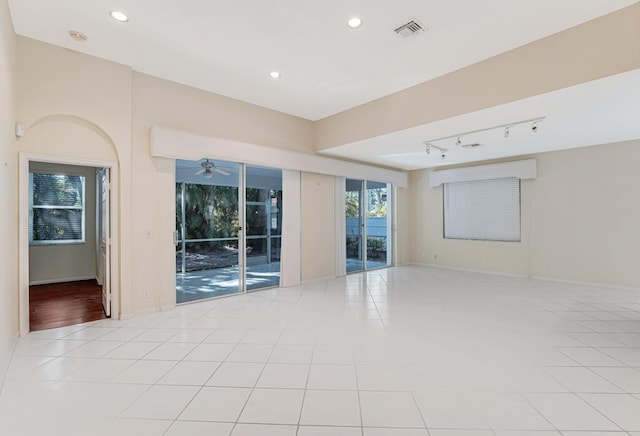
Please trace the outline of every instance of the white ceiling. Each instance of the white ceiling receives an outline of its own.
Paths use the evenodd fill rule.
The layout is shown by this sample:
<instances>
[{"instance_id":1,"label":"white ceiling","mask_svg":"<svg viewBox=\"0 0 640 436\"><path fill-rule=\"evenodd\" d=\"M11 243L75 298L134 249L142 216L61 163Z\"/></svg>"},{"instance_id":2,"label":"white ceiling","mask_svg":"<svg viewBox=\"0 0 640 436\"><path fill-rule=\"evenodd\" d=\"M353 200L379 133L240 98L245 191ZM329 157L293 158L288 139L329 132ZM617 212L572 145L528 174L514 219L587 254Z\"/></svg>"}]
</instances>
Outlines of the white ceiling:
<instances>
[{"instance_id":1,"label":"white ceiling","mask_svg":"<svg viewBox=\"0 0 640 436\"><path fill-rule=\"evenodd\" d=\"M9 0L15 30L19 34L128 65L135 70L309 119L316 120L431 79L632 4L638 0L538 0L530 2L507 0L235 0ZM416 17L429 31L406 40L394 33L393 29ZM107 14L112 9L123 10L130 18L129 23L117 23ZM354 14L364 18L364 26L357 30L348 29L344 23ZM84 43L75 42L68 37L69 29L85 33L89 39ZM276 81L267 75L273 70L281 71L282 77Z\"/></svg>"},{"instance_id":2,"label":"white ceiling","mask_svg":"<svg viewBox=\"0 0 640 436\"><path fill-rule=\"evenodd\" d=\"M640 69L479 111L443 120L406 130L324 150L325 154L408 170L441 166L585 146L618 142L640 138ZM462 144L481 143L481 147L467 149L455 145L456 136L466 132L545 116L537 133L532 132L530 123L519 125L511 128L509 138L505 138L503 128L462 136ZM446 149L445 158L434 148L428 156L424 142L449 136L455 136L447 140L433 142L433 144Z\"/></svg>"}]
</instances>

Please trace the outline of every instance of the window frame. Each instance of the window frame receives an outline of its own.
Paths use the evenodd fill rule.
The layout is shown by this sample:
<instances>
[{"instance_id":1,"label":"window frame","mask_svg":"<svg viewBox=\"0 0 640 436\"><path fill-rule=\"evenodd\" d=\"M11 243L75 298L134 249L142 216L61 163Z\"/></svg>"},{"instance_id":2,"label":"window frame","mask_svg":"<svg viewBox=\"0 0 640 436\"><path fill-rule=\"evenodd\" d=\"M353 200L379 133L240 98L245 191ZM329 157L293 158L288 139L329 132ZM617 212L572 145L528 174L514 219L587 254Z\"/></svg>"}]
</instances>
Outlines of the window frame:
<instances>
[{"instance_id":1,"label":"window frame","mask_svg":"<svg viewBox=\"0 0 640 436\"><path fill-rule=\"evenodd\" d=\"M44 170L33 169L29 171L28 202L29 200L29 213L28 234L29 246L69 245L81 245L86 244L86 193L87 185L86 176L83 174L72 172ZM82 206L33 205L33 174L72 176L79 177L82 182ZM34 240L33 229L34 209L53 210L79 210L81 213L81 239L41 240Z\"/></svg>"}]
</instances>

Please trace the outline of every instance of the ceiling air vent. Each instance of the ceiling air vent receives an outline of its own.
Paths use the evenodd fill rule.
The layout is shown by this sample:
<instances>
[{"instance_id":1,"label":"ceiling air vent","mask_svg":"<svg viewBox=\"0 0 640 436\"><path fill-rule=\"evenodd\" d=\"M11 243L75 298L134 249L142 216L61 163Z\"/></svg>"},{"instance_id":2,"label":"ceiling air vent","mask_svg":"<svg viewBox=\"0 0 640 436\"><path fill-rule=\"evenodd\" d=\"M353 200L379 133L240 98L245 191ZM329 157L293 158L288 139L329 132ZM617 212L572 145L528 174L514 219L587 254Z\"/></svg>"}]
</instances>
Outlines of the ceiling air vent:
<instances>
[{"instance_id":1,"label":"ceiling air vent","mask_svg":"<svg viewBox=\"0 0 640 436\"><path fill-rule=\"evenodd\" d=\"M394 30L397 34L405 38L422 33L427 29L415 19L413 19L399 27Z\"/></svg>"},{"instance_id":2,"label":"ceiling air vent","mask_svg":"<svg viewBox=\"0 0 640 436\"><path fill-rule=\"evenodd\" d=\"M471 143L467 144L463 144L462 147L465 148L473 148L482 146L482 144L478 143Z\"/></svg>"}]
</instances>

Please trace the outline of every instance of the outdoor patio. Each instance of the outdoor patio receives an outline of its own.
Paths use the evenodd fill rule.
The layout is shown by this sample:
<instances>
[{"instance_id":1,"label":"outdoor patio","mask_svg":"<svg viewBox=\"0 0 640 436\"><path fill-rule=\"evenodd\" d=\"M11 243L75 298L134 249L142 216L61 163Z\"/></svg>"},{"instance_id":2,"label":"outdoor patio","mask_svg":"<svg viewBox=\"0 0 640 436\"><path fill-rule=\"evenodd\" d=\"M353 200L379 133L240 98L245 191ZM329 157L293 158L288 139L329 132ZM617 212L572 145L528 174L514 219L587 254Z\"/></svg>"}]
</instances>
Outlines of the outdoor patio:
<instances>
[{"instance_id":1,"label":"outdoor patio","mask_svg":"<svg viewBox=\"0 0 640 436\"><path fill-rule=\"evenodd\" d=\"M178 304L193 301L221 296L239 292L238 266L219 268L176 274L176 296ZM278 286L280 282L280 262L272 262L274 263L248 266L246 274L247 290Z\"/></svg>"}]
</instances>

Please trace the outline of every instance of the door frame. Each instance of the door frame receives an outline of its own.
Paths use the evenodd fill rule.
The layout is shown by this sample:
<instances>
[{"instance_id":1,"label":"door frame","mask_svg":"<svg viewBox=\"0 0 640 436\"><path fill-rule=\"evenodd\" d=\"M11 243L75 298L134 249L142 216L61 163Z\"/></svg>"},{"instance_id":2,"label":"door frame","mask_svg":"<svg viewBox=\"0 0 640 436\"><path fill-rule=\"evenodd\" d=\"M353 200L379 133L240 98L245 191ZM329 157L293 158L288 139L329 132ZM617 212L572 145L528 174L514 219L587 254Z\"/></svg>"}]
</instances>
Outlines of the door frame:
<instances>
[{"instance_id":1,"label":"door frame","mask_svg":"<svg viewBox=\"0 0 640 436\"><path fill-rule=\"evenodd\" d=\"M18 233L18 259L19 319L20 335L23 336L29 333L29 243L28 227L29 207L29 163L33 161L40 162L81 166L99 168L108 168L110 172L111 184L109 216L111 237L111 249L109 253L109 258L105 260L110 263L111 305L111 314L113 319L119 319L120 315L119 305L120 299L119 276L120 271L117 256L119 252L119 223L118 218L119 214L118 165L117 161L107 161L78 158L71 156L63 156L26 152L19 152L18 179L18 216L19 220Z\"/></svg>"},{"instance_id":2,"label":"door frame","mask_svg":"<svg viewBox=\"0 0 640 436\"><path fill-rule=\"evenodd\" d=\"M111 316L111 277L110 273L111 269L111 242L112 238L109 212L111 207L111 172L109 167L98 167L95 172L96 186L96 239L98 268L102 270L98 275L98 283L102 288L102 303L105 314L109 319ZM105 265L100 265L102 260Z\"/></svg>"}]
</instances>

